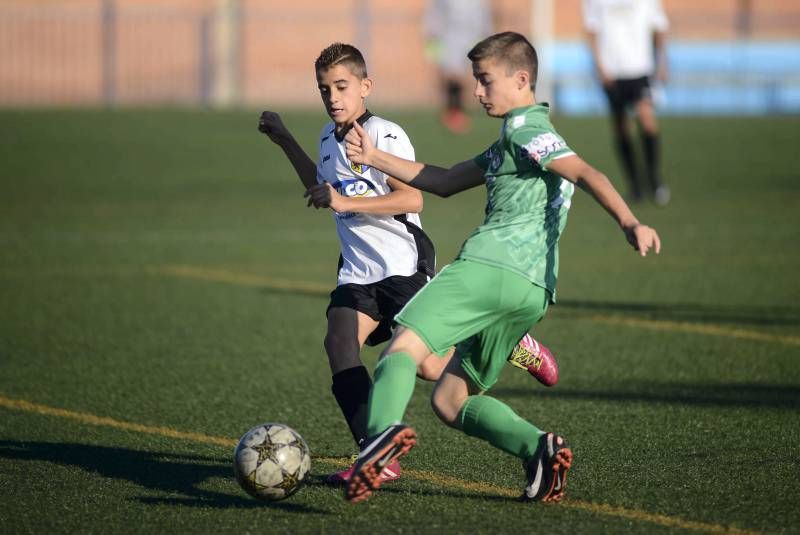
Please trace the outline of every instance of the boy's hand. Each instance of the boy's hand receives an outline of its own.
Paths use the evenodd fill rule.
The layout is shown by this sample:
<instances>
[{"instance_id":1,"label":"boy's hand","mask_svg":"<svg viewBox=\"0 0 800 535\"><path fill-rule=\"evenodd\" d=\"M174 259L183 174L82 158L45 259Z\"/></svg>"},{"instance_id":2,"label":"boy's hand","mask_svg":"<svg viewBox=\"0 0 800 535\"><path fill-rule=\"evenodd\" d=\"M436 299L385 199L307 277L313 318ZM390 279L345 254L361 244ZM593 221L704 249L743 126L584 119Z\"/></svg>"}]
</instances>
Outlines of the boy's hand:
<instances>
[{"instance_id":1,"label":"boy's hand","mask_svg":"<svg viewBox=\"0 0 800 535\"><path fill-rule=\"evenodd\" d=\"M632 245L635 250L639 251L640 255L644 257L650 249L653 249L657 255L660 251L660 239L655 229L645 225L640 224L636 224L623 229L628 242Z\"/></svg>"},{"instance_id":2,"label":"boy's hand","mask_svg":"<svg viewBox=\"0 0 800 535\"><path fill-rule=\"evenodd\" d=\"M371 159L371 154L375 149L373 141L360 124L356 121L345 137L346 147L346 152L348 159L352 162L357 164L372 165Z\"/></svg>"},{"instance_id":3,"label":"boy's hand","mask_svg":"<svg viewBox=\"0 0 800 535\"><path fill-rule=\"evenodd\" d=\"M308 197L308 201L307 206L314 205L316 209L323 208L330 208L339 213L347 211L345 206L346 202L346 198L338 193L329 183L325 182L326 183L314 185L305 192L304 197Z\"/></svg>"},{"instance_id":4,"label":"boy's hand","mask_svg":"<svg viewBox=\"0 0 800 535\"><path fill-rule=\"evenodd\" d=\"M289 132L283 123L278 113L267 111L262 111L258 125L258 130L266 135L274 142L278 144L285 138L289 137Z\"/></svg>"}]
</instances>

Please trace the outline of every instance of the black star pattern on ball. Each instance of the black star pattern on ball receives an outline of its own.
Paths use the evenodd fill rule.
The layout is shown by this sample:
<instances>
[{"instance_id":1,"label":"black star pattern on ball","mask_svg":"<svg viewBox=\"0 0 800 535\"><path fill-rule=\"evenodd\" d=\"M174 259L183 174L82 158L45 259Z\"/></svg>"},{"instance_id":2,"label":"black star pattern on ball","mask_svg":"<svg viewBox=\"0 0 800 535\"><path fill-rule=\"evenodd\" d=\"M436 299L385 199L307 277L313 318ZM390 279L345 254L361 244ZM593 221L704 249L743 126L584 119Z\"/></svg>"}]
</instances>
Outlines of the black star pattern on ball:
<instances>
[{"instance_id":1,"label":"black star pattern on ball","mask_svg":"<svg viewBox=\"0 0 800 535\"><path fill-rule=\"evenodd\" d=\"M284 471L282 481L276 486L286 491L287 495L295 490L299 483L299 479L296 474L288 473Z\"/></svg>"},{"instance_id":2,"label":"black star pattern on ball","mask_svg":"<svg viewBox=\"0 0 800 535\"><path fill-rule=\"evenodd\" d=\"M257 464L259 465L268 459L272 460L278 464L275 455L276 446L267 438L266 440L259 445L250 446L252 449L258 452L259 456Z\"/></svg>"}]
</instances>

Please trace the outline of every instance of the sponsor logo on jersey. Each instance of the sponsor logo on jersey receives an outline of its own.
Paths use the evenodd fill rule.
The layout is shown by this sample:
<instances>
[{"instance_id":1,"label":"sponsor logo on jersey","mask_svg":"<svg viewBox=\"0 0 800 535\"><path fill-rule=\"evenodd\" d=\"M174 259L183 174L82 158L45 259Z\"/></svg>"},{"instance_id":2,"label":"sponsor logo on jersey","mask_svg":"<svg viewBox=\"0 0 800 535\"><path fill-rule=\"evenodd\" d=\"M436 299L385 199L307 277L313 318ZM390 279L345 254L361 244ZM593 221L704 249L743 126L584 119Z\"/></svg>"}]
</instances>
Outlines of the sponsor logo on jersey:
<instances>
[{"instance_id":1,"label":"sponsor logo on jersey","mask_svg":"<svg viewBox=\"0 0 800 535\"><path fill-rule=\"evenodd\" d=\"M484 153L484 157L488 162L488 166L487 173L494 173L501 166L502 162L502 154L493 147L491 147Z\"/></svg>"},{"instance_id":2,"label":"sponsor logo on jersey","mask_svg":"<svg viewBox=\"0 0 800 535\"><path fill-rule=\"evenodd\" d=\"M325 155L322 160L323 163L329 160L331 156L332 155Z\"/></svg>"},{"instance_id":3,"label":"sponsor logo on jersey","mask_svg":"<svg viewBox=\"0 0 800 535\"><path fill-rule=\"evenodd\" d=\"M351 162L350 161L350 166L353 171L359 174L364 174L369 168L368 166Z\"/></svg>"},{"instance_id":4,"label":"sponsor logo on jersey","mask_svg":"<svg viewBox=\"0 0 800 535\"><path fill-rule=\"evenodd\" d=\"M397 136L390 133L388 133L384 136L384 140L386 138L397 139Z\"/></svg>"},{"instance_id":5,"label":"sponsor logo on jersey","mask_svg":"<svg viewBox=\"0 0 800 535\"><path fill-rule=\"evenodd\" d=\"M502 156L500 152L499 151L494 154L491 162L490 171L494 172L498 170L500 167L502 163Z\"/></svg>"},{"instance_id":6,"label":"sponsor logo on jersey","mask_svg":"<svg viewBox=\"0 0 800 535\"><path fill-rule=\"evenodd\" d=\"M569 209L571 205L571 199L574 193L574 185L569 181L562 179L561 182L558 193L550 202L550 206L554 209L558 209L563 206L565 209Z\"/></svg>"},{"instance_id":7,"label":"sponsor logo on jersey","mask_svg":"<svg viewBox=\"0 0 800 535\"><path fill-rule=\"evenodd\" d=\"M493 204L494 196L494 187L497 177L493 175L488 175L486 178L487 198L485 208L485 213L488 214L493 211L494 203Z\"/></svg>"},{"instance_id":8,"label":"sponsor logo on jersey","mask_svg":"<svg viewBox=\"0 0 800 535\"><path fill-rule=\"evenodd\" d=\"M338 183L331 185L342 195L349 197L370 197L378 195L376 186L367 180L363 179L347 179L339 181Z\"/></svg>"},{"instance_id":9,"label":"sponsor logo on jersey","mask_svg":"<svg viewBox=\"0 0 800 535\"><path fill-rule=\"evenodd\" d=\"M530 142L523 147L529 156L538 164L549 155L568 148L565 142L552 132L547 132L532 138Z\"/></svg>"}]
</instances>

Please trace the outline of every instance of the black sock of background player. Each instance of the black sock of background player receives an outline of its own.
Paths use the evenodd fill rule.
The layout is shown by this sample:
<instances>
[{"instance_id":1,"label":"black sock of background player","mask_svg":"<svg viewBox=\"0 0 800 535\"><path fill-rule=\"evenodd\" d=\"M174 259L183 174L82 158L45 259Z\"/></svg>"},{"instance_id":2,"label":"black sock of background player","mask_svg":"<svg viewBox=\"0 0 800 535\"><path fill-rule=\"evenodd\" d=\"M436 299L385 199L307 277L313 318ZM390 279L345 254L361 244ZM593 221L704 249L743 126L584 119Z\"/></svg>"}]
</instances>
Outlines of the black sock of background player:
<instances>
[{"instance_id":1,"label":"black sock of background player","mask_svg":"<svg viewBox=\"0 0 800 535\"><path fill-rule=\"evenodd\" d=\"M659 160L659 139L657 135L643 133L642 137L646 166L647 175L650 182L650 186L653 192L661 185L661 179L658 168Z\"/></svg>"},{"instance_id":2,"label":"black sock of background player","mask_svg":"<svg viewBox=\"0 0 800 535\"><path fill-rule=\"evenodd\" d=\"M344 370L333 375L332 391L343 414L354 439L359 446L367 437L367 413L369 396L372 385L371 379L365 367L360 366Z\"/></svg>"},{"instance_id":3,"label":"black sock of background player","mask_svg":"<svg viewBox=\"0 0 800 535\"><path fill-rule=\"evenodd\" d=\"M635 161L635 157L632 145L629 138L625 136L620 136L616 139L617 151L619 156L629 185L631 197L635 200L639 200L642 196L640 181L637 171Z\"/></svg>"},{"instance_id":4,"label":"black sock of background player","mask_svg":"<svg viewBox=\"0 0 800 535\"><path fill-rule=\"evenodd\" d=\"M462 110L462 88L460 84L454 81L446 81L447 107L448 110Z\"/></svg>"}]
</instances>

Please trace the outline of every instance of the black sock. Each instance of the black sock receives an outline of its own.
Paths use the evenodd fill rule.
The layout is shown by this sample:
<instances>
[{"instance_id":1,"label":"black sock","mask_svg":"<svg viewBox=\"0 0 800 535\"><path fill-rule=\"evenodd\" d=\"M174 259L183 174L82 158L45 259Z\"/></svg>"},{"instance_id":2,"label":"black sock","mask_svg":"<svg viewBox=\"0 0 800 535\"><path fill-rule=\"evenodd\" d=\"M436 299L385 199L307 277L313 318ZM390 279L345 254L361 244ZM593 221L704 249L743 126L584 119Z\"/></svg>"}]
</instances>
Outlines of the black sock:
<instances>
[{"instance_id":1,"label":"black sock","mask_svg":"<svg viewBox=\"0 0 800 535\"><path fill-rule=\"evenodd\" d=\"M334 374L332 378L332 391L338 403L356 443L359 447L367 437L367 412L369 396L372 384L369 374L364 366L357 366Z\"/></svg>"},{"instance_id":2,"label":"black sock","mask_svg":"<svg viewBox=\"0 0 800 535\"><path fill-rule=\"evenodd\" d=\"M661 184L661 180L658 169L659 157L659 138L658 134L651 134L643 133L642 136L647 174L653 193Z\"/></svg>"},{"instance_id":3,"label":"black sock","mask_svg":"<svg viewBox=\"0 0 800 535\"><path fill-rule=\"evenodd\" d=\"M617 150L622 163L625 174L629 184L631 196L636 200L640 199L642 195L639 179L634 159L634 153L632 145L630 141L627 137L621 136L617 138Z\"/></svg>"},{"instance_id":4,"label":"black sock","mask_svg":"<svg viewBox=\"0 0 800 535\"><path fill-rule=\"evenodd\" d=\"M462 88L460 84L454 81L446 81L447 108L449 110L462 110Z\"/></svg>"}]
</instances>

